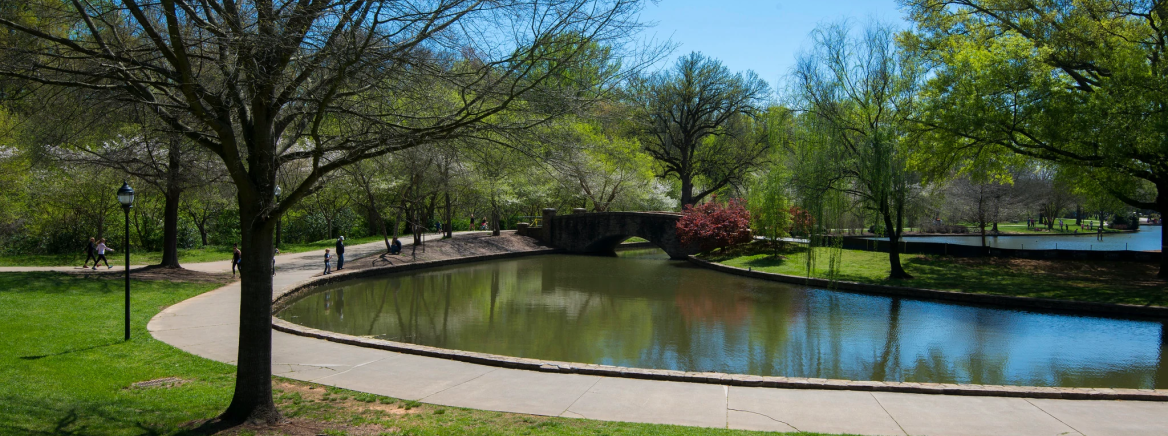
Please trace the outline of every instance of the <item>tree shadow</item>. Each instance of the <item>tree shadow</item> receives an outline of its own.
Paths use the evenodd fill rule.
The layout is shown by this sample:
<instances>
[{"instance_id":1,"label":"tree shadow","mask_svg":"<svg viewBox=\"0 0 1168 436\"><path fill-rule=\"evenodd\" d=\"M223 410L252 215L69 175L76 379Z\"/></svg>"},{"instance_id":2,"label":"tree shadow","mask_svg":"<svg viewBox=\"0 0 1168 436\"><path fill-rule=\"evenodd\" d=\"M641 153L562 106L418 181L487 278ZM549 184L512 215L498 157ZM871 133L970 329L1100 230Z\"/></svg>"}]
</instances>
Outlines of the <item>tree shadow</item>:
<instances>
[{"instance_id":1,"label":"tree shadow","mask_svg":"<svg viewBox=\"0 0 1168 436\"><path fill-rule=\"evenodd\" d=\"M136 419L138 415L124 411L115 411L108 408L109 404L89 402L82 404L61 404L49 399L20 397L0 398L8 409L0 414L0 434L42 435L63 436L102 434L110 432L111 428L137 428L136 433L142 435L159 435L169 432L163 427L154 426ZM189 434L209 435L214 433L184 433ZM23 418L24 422L11 418L15 416Z\"/></svg>"},{"instance_id":2,"label":"tree shadow","mask_svg":"<svg viewBox=\"0 0 1168 436\"><path fill-rule=\"evenodd\" d=\"M108 343L95 345L67 350L56 353L46 354L42 355L20 356L19 359L24 360L37 360L48 357L52 357L64 355L72 353L91 350L124 343L124 341L114 341Z\"/></svg>"}]
</instances>

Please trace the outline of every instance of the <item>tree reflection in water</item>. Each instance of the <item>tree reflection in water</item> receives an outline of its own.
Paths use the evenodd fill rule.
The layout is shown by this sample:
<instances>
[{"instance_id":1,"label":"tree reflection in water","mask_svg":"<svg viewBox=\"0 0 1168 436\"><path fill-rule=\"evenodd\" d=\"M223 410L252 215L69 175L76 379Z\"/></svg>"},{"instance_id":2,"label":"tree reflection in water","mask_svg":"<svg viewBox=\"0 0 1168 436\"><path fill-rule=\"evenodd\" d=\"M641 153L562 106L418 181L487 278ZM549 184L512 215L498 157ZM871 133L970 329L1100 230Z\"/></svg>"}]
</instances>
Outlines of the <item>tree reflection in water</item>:
<instances>
[{"instance_id":1,"label":"tree reflection in water","mask_svg":"<svg viewBox=\"0 0 1168 436\"><path fill-rule=\"evenodd\" d=\"M1164 323L1023 312L828 291L731 276L664 259L551 255L486 262L392 275L381 279L334 284L293 304L277 316L314 328L448 348L541 359L682 370L865 380L1135 388L1168 387L1168 347Z\"/></svg>"}]
</instances>

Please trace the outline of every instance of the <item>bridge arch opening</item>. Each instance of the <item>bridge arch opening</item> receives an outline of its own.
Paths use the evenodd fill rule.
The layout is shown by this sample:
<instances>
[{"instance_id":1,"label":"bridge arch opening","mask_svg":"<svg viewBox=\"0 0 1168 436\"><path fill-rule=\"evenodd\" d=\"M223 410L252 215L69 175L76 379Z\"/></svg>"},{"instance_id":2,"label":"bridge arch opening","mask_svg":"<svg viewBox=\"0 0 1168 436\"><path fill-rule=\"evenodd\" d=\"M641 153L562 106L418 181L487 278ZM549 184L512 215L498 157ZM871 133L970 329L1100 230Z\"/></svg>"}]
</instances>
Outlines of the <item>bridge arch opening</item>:
<instances>
[{"instance_id":1,"label":"bridge arch opening","mask_svg":"<svg viewBox=\"0 0 1168 436\"><path fill-rule=\"evenodd\" d=\"M677 236L676 225L680 218L679 214L647 212L602 212L598 213L577 213L561 216L555 216L551 219L552 229L551 245L572 253L581 253L611 255L615 254L615 249L624 241L632 237L639 237L664 250L671 258L682 259L697 252L696 247L681 244Z\"/></svg>"}]
</instances>

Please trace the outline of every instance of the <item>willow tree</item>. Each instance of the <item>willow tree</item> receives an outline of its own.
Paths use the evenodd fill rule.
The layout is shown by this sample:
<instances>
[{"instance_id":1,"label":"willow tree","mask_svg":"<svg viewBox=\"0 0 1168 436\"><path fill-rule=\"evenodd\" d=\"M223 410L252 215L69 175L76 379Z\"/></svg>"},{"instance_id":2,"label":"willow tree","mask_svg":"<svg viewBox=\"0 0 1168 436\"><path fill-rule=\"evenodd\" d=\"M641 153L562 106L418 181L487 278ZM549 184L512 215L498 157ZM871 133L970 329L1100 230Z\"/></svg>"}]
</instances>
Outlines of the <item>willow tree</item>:
<instances>
[{"instance_id":1,"label":"willow tree","mask_svg":"<svg viewBox=\"0 0 1168 436\"><path fill-rule=\"evenodd\" d=\"M1056 163L1094 181L1103 190L1137 208L1168 212L1168 110L1168 20L1168 3L1148 0L904 0L919 28L917 45L938 64L928 88L929 108L921 122L949 137L940 153L971 157L1015 153ZM1168 235L1164 235L1159 276L1168 279Z\"/></svg>"},{"instance_id":2,"label":"willow tree","mask_svg":"<svg viewBox=\"0 0 1168 436\"><path fill-rule=\"evenodd\" d=\"M0 9L0 24L21 43L0 46L0 75L112 96L102 104L126 102L145 106L169 128L218 156L237 191L244 263L254 266L243 271L237 379L234 395L223 419L274 422L280 419L271 397L271 274L272 234L278 217L311 192L320 178L361 160L454 138L520 130L579 108L587 99L563 99L559 105L544 104L541 114L525 114L518 103L535 94L542 100L565 94L537 92L580 52L580 39L620 48L638 27L639 0L517 0L494 2L463 0L368 1L364 0L247 0L75 1L35 0ZM278 170L293 162L309 169L277 199L274 194ZM570 44L555 36L566 33L578 35ZM514 109L509 117L492 116Z\"/></svg>"},{"instance_id":3,"label":"willow tree","mask_svg":"<svg viewBox=\"0 0 1168 436\"><path fill-rule=\"evenodd\" d=\"M829 174L826 188L842 192L861 200L860 205L878 214L889 240L890 279L912 278L901 266L898 242L903 231L908 201L915 184L914 175L908 168L909 151L913 141L909 121L914 112L923 70L911 53L899 50L891 28L874 23L856 34L848 24L840 23L819 28L813 34L815 42L813 49L800 57L794 75L796 99L808 122L815 122L827 129L820 154L832 157L826 168Z\"/></svg>"}]
</instances>

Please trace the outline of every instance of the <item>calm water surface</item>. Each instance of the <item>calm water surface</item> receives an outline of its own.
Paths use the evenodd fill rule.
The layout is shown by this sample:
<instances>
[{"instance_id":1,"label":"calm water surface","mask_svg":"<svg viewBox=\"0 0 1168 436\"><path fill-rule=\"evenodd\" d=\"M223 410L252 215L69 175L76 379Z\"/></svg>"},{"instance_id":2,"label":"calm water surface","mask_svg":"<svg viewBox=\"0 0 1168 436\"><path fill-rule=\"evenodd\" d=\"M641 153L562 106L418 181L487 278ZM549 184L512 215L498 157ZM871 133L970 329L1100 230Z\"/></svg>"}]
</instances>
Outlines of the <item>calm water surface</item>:
<instances>
[{"instance_id":1,"label":"calm water surface","mask_svg":"<svg viewBox=\"0 0 1168 436\"><path fill-rule=\"evenodd\" d=\"M659 250L637 250L613 258L584 256L550 255L470 264L334 285L298 301L279 314L280 318L310 327L349 334L462 350L541 359L663 369L842 379L1086 387L1168 388L1168 331L1163 323L1025 312L837 292L743 278L694 267L684 262L671 261Z\"/></svg>"},{"instance_id":2,"label":"calm water surface","mask_svg":"<svg viewBox=\"0 0 1168 436\"><path fill-rule=\"evenodd\" d=\"M1078 235L1038 236L1023 235L1001 236L986 236L986 244L991 247L1010 249L1039 249L1095 250L1116 251L1124 250L1141 251L1161 250L1162 226L1142 226L1137 233L1105 234L1102 241L1097 240L1095 233L1089 232ZM980 234L967 236L907 236L902 239L908 242L928 242L980 246L981 242Z\"/></svg>"}]
</instances>

